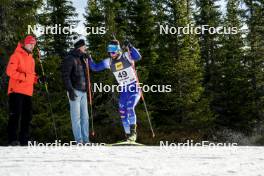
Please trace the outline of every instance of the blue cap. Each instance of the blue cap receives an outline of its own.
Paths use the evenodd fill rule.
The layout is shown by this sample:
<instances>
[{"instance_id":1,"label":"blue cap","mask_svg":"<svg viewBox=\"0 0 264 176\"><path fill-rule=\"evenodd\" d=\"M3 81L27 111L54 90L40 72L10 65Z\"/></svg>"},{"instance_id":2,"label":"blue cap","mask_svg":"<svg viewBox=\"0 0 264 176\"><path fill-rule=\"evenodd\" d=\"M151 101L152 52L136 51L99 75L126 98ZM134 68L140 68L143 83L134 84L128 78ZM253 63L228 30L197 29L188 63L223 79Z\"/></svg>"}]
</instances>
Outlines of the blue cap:
<instances>
[{"instance_id":1,"label":"blue cap","mask_svg":"<svg viewBox=\"0 0 264 176\"><path fill-rule=\"evenodd\" d=\"M115 45L112 44L108 45L107 52L117 52L121 51L121 49L119 45Z\"/></svg>"}]
</instances>

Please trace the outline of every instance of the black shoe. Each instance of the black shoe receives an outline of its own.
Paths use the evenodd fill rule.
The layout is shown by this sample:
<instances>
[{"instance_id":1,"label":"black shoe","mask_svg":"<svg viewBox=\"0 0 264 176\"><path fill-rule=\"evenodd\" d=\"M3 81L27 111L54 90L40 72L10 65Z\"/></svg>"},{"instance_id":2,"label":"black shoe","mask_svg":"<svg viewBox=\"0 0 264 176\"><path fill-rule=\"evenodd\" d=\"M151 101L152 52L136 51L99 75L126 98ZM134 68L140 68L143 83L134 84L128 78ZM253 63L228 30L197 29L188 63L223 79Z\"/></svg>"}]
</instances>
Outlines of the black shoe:
<instances>
[{"instance_id":1,"label":"black shoe","mask_svg":"<svg viewBox=\"0 0 264 176\"><path fill-rule=\"evenodd\" d=\"M9 146L20 146L20 142L18 141L13 141L9 143Z\"/></svg>"},{"instance_id":2,"label":"black shoe","mask_svg":"<svg viewBox=\"0 0 264 176\"><path fill-rule=\"evenodd\" d=\"M20 146L28 146L28 142L20 142Z\"/></svg>"}]
</instances>

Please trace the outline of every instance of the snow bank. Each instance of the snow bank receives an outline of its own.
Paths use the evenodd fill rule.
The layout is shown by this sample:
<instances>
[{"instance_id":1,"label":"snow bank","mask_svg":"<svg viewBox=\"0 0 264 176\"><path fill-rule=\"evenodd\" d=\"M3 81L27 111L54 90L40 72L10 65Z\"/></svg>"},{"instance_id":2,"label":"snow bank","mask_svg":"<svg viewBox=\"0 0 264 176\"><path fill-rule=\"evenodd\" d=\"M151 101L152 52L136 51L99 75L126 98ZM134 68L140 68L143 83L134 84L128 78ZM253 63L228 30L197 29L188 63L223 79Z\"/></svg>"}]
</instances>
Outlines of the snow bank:
<instances>
[{"instance_id":1,"label":"snow bank","mask_svg":"<svg viewBox=\"0 0 264 176\"><path fill-rule=\"evenodd\" d=\"M84 176L91 175L124 175L128 176L137 175L155 175L159 176L164 175L177 175L182 176L186 175L201 176L217 175L222 176L234 175L243 176L241 175L251 176L264 175L264 147L233 147L229 148L225 147L210 148L206 147L186 147L166 149L158 147L72 147L48 148L40 147L36 148L20 147L0 147L0 176L26 176L71 175L69 176L78 175Z\"/></svg>"}]
</instances>

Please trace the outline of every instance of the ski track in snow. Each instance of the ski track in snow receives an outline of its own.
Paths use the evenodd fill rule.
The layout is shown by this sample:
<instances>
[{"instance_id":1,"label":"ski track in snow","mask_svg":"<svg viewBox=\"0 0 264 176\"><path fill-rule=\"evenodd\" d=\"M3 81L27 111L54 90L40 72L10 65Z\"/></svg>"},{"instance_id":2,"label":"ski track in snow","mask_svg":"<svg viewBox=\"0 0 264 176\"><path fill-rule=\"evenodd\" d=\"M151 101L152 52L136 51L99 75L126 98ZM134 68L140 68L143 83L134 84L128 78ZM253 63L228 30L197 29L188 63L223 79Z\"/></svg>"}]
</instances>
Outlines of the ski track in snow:
<instances>
[{"instance_id":1,"label":"ski track in snow","mask_svg":"<svg viewBox=\"0 0 264 176\"><path fill-rule=\"evenodd\" d=\"M154 176L168 175L183 176L187 175L196 176L260 176L264 176L264 147L216 147L212 148L206 147L182 147L174 148L148 147L133 147L129 146L117 147L78 147L51 147L50 148L40 147L33 148L27 147L0 147L0 176L43 176L68 175L73 176L77 175L86 176L94 175L98 176L111 175L123 175L128 176L141 175L145 176L149 175Z\"/></svg>"}]
</instances>

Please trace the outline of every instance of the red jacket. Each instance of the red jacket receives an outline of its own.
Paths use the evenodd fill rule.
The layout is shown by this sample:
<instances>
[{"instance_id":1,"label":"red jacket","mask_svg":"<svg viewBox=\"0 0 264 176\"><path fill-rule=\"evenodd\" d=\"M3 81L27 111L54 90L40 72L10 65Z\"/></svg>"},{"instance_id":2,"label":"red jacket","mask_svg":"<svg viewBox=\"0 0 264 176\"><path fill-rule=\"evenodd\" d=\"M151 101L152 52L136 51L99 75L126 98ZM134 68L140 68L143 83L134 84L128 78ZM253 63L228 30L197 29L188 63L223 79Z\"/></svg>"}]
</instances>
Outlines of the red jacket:
<instances>
[{"instance_id":1,"label":"red jacket","mask_svg":"<svg viewBox=\"0 0 264 176\"><path fill-rule=\"evenodd\" d=\"M20 93L25 95L32 96L33 94L33 88L34 84L36 81L37 77L35 71L35 63L32 54L29 54L23 49L21 44L19 42L16 49L10 58L6 71L7 75L10 77L8 88L8 94L13 93Z\"/></svg>"}]
</instances>

